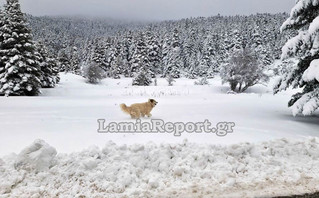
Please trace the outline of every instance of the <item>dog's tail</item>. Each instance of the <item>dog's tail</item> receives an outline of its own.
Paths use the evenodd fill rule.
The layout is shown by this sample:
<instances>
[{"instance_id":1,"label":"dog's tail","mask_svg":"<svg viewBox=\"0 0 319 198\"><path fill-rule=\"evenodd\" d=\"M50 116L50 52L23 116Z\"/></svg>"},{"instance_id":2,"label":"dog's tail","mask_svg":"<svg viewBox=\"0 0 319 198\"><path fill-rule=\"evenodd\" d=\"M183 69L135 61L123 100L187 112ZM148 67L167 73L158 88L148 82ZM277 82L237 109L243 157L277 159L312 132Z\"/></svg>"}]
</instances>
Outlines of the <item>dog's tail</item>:
<instances>
[{"instance_id":1,"label":"dog's tail","mask_svg":"<svg viewBox=\"0 0 319 198\"><path fill-rule=\"evenodd\" d=\"M130 111L129 107L128 107L124 104L120 104L120 107L122 111L128 114L130 114Z\"/></svg>"}]
</instances>

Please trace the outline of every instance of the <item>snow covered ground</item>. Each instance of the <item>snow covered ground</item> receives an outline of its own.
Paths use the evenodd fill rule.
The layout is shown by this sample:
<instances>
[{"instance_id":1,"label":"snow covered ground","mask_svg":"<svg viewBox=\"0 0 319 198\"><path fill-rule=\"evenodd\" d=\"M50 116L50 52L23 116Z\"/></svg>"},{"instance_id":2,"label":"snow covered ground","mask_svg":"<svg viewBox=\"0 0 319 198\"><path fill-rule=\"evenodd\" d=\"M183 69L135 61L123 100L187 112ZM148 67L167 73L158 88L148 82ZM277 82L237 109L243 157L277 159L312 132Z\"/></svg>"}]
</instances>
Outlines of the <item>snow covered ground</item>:
<instances>
[{"instance_id":1,"label":"snow covered ground","mask_svg":"<svg viewBox=\"0 0 319 198\"><path fill-rule=\"evenodd\" d=\"M61 84L56 89L44 89L42 97L20 97L0 98L0 196L20 196L24 193L40 197L68 196L75 197L82 195L89 197L91 192L97 197L106 193L110 196L146 197L174 195L178 197L210 196L223 197L237 197L238 193L243 197L313 192L318 191L319 171L314 167L319 167L319 141L315 137L319 137L319 115L315 113L312 117L292 116L287 106L292 90L272 96L271 83L266 87L259 85L252 88L243 94L227 94L228 86L223 86L218 78L211 80L208 86L193 86L195 80L179 79L172 87L168 87L165 79L158 79L158 86L142 87L131 87L131 79L114 80L110 79L105 80L99 85L90 85L85 83L83 78L69 74L61 74ZM109 122L132 121L129 116L120 111L119 104L124 103L129 104L146 101L150 98L156 99L159 103L152 112L153 118L173 122L200 122L207 119L216 124L221 121L236 122L234 132L224 137L219 137L214 134L201 133L191 134L184 133L178 138L169 133L159 134L119 134L97 133L97 119L105 119ZM37 139L43 139L46 143L38 141L30 147L23 149ZM142 121L150 121L150 118L143 118ZM92 144L100 148L90 147ZM9 154L13 152L21 154Z\"/></svg>"},{"instance_id":2,"label":"snow covered ground","mask_svg":"<svg viewBox=\"0 0 319 198\"><path fill-rule=\"evenodd\" d=\"M80 150L91 145L103 146L109 140L119 144L145 143L151 141L158 143L164 142L169 143L180 143L186 138L191 142L206 144L230 144L244 142L258 142L282 138L295 138L299 139L310 136L319 136L319 118L318 114L311 117L291 117L291 112L287 107L287 102L290 98L291 91L285 92L275 96L271 92L271 82L268 88L260 85L249 89L247 93L235 95L231 94L226 94L229 89L227 85L222 86L219 79L211 80L210 86L193 86L194 80L181 79L176 82L174 86L168 87L165 79L158 79L158 86L144 87L130 87L131 79L124 79L119 80L107 79L100 85L87 85L81 77L69 74L67 75L61 74L62 79L60 85L54 89L44 89L42 97L20 97L0 98L0 133L1 137L0 156L14 152L19 152L27 145L37 139L42 139L57 148L58 152L67 153ZM122 103L130 104L138 102L145 102L150 98L156 99L159 103L152 112L154 119L162 119L167 122L190 121L196 122L208 119L214 124L222 121L235 122L236 126L233 133L223 137L219 137L213 134L184 134L180 137L175 137L171 134L101 134L97 133L98 126L97 119L105 119L110 122L131 121L130 117L122 112L118 105ZM149 117L142 120L149 121Z\"/></svg>"}]
</instances>

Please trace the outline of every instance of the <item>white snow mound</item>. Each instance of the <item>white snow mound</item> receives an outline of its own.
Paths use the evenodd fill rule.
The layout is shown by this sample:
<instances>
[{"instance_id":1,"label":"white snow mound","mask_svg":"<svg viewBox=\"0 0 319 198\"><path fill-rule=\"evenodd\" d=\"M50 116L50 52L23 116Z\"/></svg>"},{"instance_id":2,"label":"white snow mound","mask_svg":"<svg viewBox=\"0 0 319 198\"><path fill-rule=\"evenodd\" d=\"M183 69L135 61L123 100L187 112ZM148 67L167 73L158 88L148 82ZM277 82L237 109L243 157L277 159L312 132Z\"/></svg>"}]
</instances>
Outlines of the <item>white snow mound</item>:
<instances>
[{"instance_id":1,"label":"white snow mound","mask_svg":"<svg viewBox=\"0 0 319 198\"><path fill-rule=\"evenodd\" d=\"M95 146L78 153L56 155L56 150L43 141L37 140L18 155L7 156L0 160L0 197L116 197L231 197L269 197L305 193L311 193L319 191L319 169L319 139L312 138L305 141L293 141L284 139L255 144L246 143L227 146L205 145L190 143L186 141L180 144L165 144L157 145L152 143L129 146L125 145L119 146L112 142L107 143L103 150ZM30 169L43 170L40 172L30 171ZM57 163L52 163L55 159Z\"/></svg>"},{"instance_id":2,"label":"white snow mound","mask_svg":"<svg viewBox=\"0 0 319 198\"><path fill-rule=\"evenodd\" d=\"M37 172L42 171L46 171L54 165L55 165L55 160L57 153L56 149L52 147L42 140L33 141L35 142L23 150L21 152L17 157L14 166L16 169L33 170Z\"/></svg>"}]
</instances>

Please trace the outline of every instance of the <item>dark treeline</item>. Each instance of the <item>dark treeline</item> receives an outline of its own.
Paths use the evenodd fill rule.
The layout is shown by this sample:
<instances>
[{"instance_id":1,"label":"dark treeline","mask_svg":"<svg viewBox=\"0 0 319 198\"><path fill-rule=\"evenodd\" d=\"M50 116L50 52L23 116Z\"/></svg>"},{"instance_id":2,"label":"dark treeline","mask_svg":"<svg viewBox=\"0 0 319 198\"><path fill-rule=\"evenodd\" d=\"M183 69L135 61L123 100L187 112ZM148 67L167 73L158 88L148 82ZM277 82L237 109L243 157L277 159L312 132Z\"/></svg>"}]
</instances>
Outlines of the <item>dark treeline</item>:
<instances>
[{"instance_id":1,"label":"dark treeline","mask_svg":"<svg viewBox=\"0 0 319 198\"><path fill-rule=\"evenodd\" d=\"M159 75L165 77L169 75L174 78L184 76L189 78L206 77L213 77L220 69L222 65L227 63L234 52L250 48L264 66L270 65L274 60L280 57L282 47L289 37L290 32L280 33L280 26L289 15L284 14L261 14L246 16L215 16L206 18L202 17L152 23L128 23L111 20L58 17L39 17L27 16L35 39L47 46L50 53L57 57L60 63L60 71L69 72L85 76L85 70L90 67L102 69L107 77L118 78L122 75L138 78L145 79ZM136 81L136 85L141 84Z\"/></svg>"}]
</instances>

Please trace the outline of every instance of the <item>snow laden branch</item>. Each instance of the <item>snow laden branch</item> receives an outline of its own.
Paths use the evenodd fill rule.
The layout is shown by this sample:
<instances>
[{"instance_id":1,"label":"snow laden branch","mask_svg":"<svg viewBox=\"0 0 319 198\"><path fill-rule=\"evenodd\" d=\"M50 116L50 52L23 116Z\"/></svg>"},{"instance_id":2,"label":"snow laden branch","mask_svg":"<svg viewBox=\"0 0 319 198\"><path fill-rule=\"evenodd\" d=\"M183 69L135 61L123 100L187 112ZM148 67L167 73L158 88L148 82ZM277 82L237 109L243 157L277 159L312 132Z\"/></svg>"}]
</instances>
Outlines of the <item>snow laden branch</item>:
<instances>
[{"instance_id":1,"label":"snow laden branch","mask_svg":"<svg viewBox=\"0 0 319 198\"><path fill-rule=\"evenodd\" d=\"M283 24L281 28L281 31L287 30L297 26L299 28L308 24L311 23L318 14L319 0L297 0L295 5L292 9L290 15L290 16ZM315 15L310 15L307 13L312 13Z\"/></svg>"},{"instance_id":2,"label":"snow laden branch","mask_svg":"<svg viewBox=\"0 0 319 198\"><path fill-rule=\"evenodd\" d=\"M275 86L274 91L276 93L286 89L291 86L294 88L302 88L301 92L294 95L292 97L288 104L292 109L294 115L301 113L304 115L312 115L319 107L319 71L318 67L319 51L319 0L298 0L291 12L290 16L283 24L280 31L289 30L299 30L299 34L292 38L286 43L282 49L282 60L284 61L291 58L297 59L298 61L289 65L286 70L287 72L283 74L281 78Z\"/></svg>"}]
</instances>

